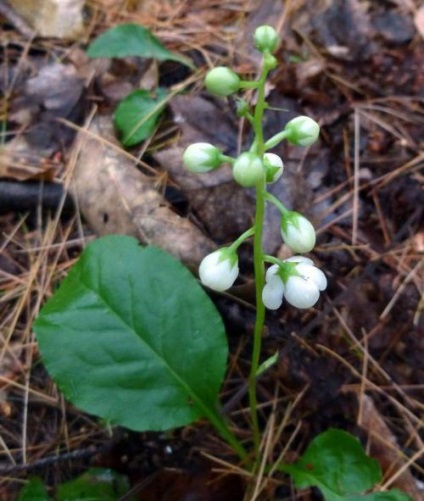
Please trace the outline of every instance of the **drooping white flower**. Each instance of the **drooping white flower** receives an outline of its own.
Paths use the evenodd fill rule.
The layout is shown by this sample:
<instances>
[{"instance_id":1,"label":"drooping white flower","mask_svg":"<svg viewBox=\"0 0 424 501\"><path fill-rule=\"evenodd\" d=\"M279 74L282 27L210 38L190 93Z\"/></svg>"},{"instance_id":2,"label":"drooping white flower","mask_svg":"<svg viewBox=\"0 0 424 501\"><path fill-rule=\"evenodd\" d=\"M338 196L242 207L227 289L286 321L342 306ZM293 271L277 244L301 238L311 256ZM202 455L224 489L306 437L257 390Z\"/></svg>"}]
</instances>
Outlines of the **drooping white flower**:
<instances>
[{"instance_id":1,"label":"drooping white flower","mask_svg":"<svg viewBox=\"0 0 424 501\"><path fill-rule=\"evenodd\" d=\"M323 272L315 266L311 260L302 256L295 256L282 262L281 265L273 265L267 270L266 277L266 283L262 295L262 299L266 308L271 309L277 309L282 303L284 297L291 305L301 309L310 308L318 301L320 292L326 289L327 285L327 280Z\"/></svg>"},{"instance_id":2,"label":"drooping white flower","mask_svg":"<svg viewBox=\"0 0 424 501\"><path fill-rule=\"evenodd\" d=\"M273 183L277 181L281 177L283 173L284 167L282 159L278 155L271 153L265 153L263 161L265 169L266 174L266 183Z\"/></svg>"},{"instance_id":3,"label":"drooping white flower","mask_svg":"<svg viewBox=\"0 0 424 501\"><path fill-rule=\"evenodd\" d=\"M281 221L281 232L283 240L290 248L293 252L300 253L305 253L311 251L315 245L316 239L315 231L311 223L301 214L295 211L286 211L283 215Z\"/></svg>"},{"instance_id":4,"label":"drooping white flower","mask_svg":"<svg viewBox=\"0 0 424 501\"><path fill-rule=\"evenodd\" d=\"M239 273L237 254L227 247L224 247L206 256L199 265L199 276L202 284L216 291L224 291L228 289L233 285Z\"/></svg>"},{"instance_id":5,"label":"drooping white flower","mask_svg":"<svg viewBox=\"0 0 424 501\"><path fill-rule=\"evenodd\" d=\"M193 143L186 148L183 154L183 163L188 170L195 173L204 173L217 168L221 165L222 161L221 161L222 153L219 149L211 144L199 142L201 143Z\"/></svg>"},{"instance_id":6,"label":"drooping white flower","mask_svg":"<svg viewBox=\"0 0 424 501\"><path fill-rule=\"evenodd\" d=\"M284 129L288 134L286 138L289 142L295 145L302 146L309 146L313 144L318 138L320 130L319 124L312 119L306 116L299 116L289 121L286 125Z\"/></svg>"}]
</instances>

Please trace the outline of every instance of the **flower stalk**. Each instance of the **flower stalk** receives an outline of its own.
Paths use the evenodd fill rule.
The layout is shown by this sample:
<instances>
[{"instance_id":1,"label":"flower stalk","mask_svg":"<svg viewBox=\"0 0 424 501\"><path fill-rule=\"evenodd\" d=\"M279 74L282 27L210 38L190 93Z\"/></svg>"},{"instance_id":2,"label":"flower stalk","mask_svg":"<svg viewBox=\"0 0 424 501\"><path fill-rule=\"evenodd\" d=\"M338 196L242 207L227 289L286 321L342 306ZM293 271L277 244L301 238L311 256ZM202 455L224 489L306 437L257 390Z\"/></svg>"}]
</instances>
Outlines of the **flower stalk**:
<instances>
[{"instance_id":1,"label":"flower stalk","mask_svg":"<svg viewBox=\"0 0 424 501\"><path fill-rule=\"evenodd\" d=\"M260 26L255 32L254 38L255 46L263 55L261 72L258 79L253 81L245 81L228 68L220 67L211 70L206 77L206 87L212 93L221 97L226 97L246 89L256 89L256 104L252 108L246 100L237 98L237 115L247 119L253 128L254 137L250 148L240 153L237 158L232 158L213 146L205 143L198 143L188 147L183 157L186 167L193 172L200 173L214 170L224 163L230 164L235 182L244 187L255 189L256 201L254 224L232 243L206 256L198 268L201 282L208 287L219 292L229 289L236 282L239 271L237 251L240 245L249 238L253 237L253 262L255 282L256 314L253 336L251 365L248 380L248 391L252 438L252 449L253 459L250 463L251 472L255 472L260 460L261 431L259 426L257 392L257 376L260 365L263 332L265 320L265 308L278 309L284 298L295 307L306 308L314 305L327 284L325 276L313 263L311 259L299 255L282 261L275 257L264 254L262 242L266 204L271 203L277 207L281 214L281 235L286 244L296 253L310 252L315 244L315 231L309 221L301 214L286 208L279 200L267 191L267 184L276 182L283 175L284 167L282 159L276 154L266 152L284 140L298 146L310 146L318 138L319 126L313 119L303 116L290 120L280 132L268 139L264 139L263 118L268 107L265 94L265 86L269 72L276 67L277 61L273 54L279 43L277 32L270 26ZM225 431L226 423L224 419L212 423L236 450L242 459L246 459L245 451L229 429ZM265 273L265 263L272 264Z\"/></svg>"}]
</instances>

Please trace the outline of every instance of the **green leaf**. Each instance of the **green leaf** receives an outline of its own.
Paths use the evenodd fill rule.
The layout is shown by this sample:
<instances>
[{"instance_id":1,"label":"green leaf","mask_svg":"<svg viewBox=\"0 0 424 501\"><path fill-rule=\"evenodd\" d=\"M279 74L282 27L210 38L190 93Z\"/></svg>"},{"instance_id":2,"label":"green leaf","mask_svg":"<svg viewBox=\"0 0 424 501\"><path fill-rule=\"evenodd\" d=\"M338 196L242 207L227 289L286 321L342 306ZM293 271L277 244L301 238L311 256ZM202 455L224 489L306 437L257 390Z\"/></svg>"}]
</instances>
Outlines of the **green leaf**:
<instances>
[{"instance_id":1,"label":"green leaf","mask_svg":"<svg viewBox=\"0 0 424 501\"><path fill-rule=\"evenodd\" d=\"M45 487L42 481L39 477L31 477L28 482L22 489L19 496L18 501L51 501L51 499L48 495Z\"/></svg>"},{"instance_id":2,"label":"green leaf","mask_svg":"<svg viewBox=\"0 0 424 501\"><path fill-rule=\"evenodd\" d=\"M278 349L277 351L263 362L261 363L256 372L256 376L258 377L259 376L275 364L278 360L278 354L279 356Z\"/></svg>"},{"instance_id":3,"label":"green leaf","mask_svg":"<svg viewBox=\"0 0 424 501\"><path fill-rule=\"evenodd\" d=\"M330 429L315 438L309 445L303 456L295 463L291 465L283 465L282 469L293 477L296 487L303 488L315 486L320 488L328 501L339 501L349 495L359 494L373 487L381 478L381 471L377 461L367 457L360 443L355 437L344 431L335 429Z\"/></svg>"},{"instance_id":4,"label":"green leaf","mask_svg":"<svg viewBox=\"0 0 424 501\"><path fill-rule=\"evenodd\" d=\"M120 102L115 112L114 119L115 125L120 133L120 140L124 146L129 147L134 145L149 137L153 133L159 118L162 113L167 101L167 96L164 90L159 88L156 92L156 97L152 97L148 91L144 90L138 90L133 92Z\"/></svg>"},{"instance_id":5,"label":"green leaf","mask_svg":"<svg viewBox=\"0 0 424 501\"><path fill-rule=\"evenodd\" d=\"M88 49L87 54L89 57L96 58L104 57L111 58L122 58L132 56L138 56L146 58L153 58L159 60L173 60L181 63L193 69L194 67L189 59L174 53L166 49L156 37L152 34L150 30L137 24L128 23L111 28L92 42Z\"/></svg>"},{"instance_id":6,"label":"green leaf","mask_svg":"<svg viewBox=\"0 0 424 501\"><path fill-rule=\"evenodd\" d=\"M224 376L228 349L222 320L212 302L189 271L177 260L158 248L151 247L143 248L131 237L114 235L101 238L89 245L57 291L43 308L34 326L41 353L48 370L68 399L82 409L117 424L136 430L164 430L187 424L205 415L216 414L217 395Z\"/></svg>"},{"instance_id":7,"label":"green leaf","mask_svg":"<svg viewBox=\"0 0 424 501\"><path fill-rule=\"evenodd\" d=\"M115 501L128 492L129 486L126 478L108 469L92 468L77 478L73 480L60 485L57 490L57 501Z\"/></svg>"}]
</instances>

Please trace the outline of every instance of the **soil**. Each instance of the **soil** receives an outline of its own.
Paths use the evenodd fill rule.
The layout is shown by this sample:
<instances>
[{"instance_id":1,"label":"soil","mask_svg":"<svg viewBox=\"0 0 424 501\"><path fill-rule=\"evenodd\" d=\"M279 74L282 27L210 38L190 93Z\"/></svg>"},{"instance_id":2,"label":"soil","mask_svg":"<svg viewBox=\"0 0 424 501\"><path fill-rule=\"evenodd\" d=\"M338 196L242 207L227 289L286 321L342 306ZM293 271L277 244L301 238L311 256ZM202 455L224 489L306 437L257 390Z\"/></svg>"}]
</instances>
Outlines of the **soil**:
<instances>
[{"instance_id":1,"label":"soil","mask_svg":"<svg viewBox=\"0 0 424 501\"><path fill-rule=\"evenodd\" d=\"M213 99L202 89L202 73L208 66L229 65L246 76L257 74L260 60L251 50L251 32L259 22L277 27L283 40L276 54L279 65L270 78L265 136L278 132L289 118L300 114L314 117L321 125L320 141L308 150L280 145L275 151L285 159L285 179L274 191L293 209L306 213L319 231L313 259L328 276L329 287L314 309L299 311L287 305L267 315L262 360L278 351L278 363L258 380L261 426L273 435L270 457L276 459L285 449L285 461L295 460L315 435L333 426L355 434L382 466L385 482L409 493L414 501L424 499L423 425L424 407L424 275L424 7L418 0L373 2L364 0L276 2L190 2L186 0L156 2L98 1L88 6L86 41L30 38L13 16L3 13L3 46L0 69L3 150L0 154L0 475L0 499L15 500L26 479L38 474L50 489L93 466L110 467L129 477L134 500L244 500L245 480L230 466L238 462L205 421L164 434L109 429L63 400L42 365L31 326L41 305L77 259L86 242L100 233L84 216L68 187L77 152L76 131L95 115L110 117L117 103L129 92L154 80L169 89L184 82L184 95L171 100L160 126L151 140L128 151L141 174L155 180L170 207L206 239L201 245L221 245L232 240L250 226L253 194L238 189L224 173L212 183L190 179L182 173L181 149L194 140L218 144L230 155L249 143L251 130L239 126L234 99ZM226 323L231 355L228 374L222 392L225 411L240 436L249 441L246 388L255 311L251 300L252 248L244 244L241 255L242 280L230 295L210 294ZM88 60L84 54L88 41L110 26L130 21L150 27L169 48L189 56L202 71L196 75L177 61L151 65L141 58L126 58L120 61ZM257 500L321 499L319 491L305 490L296 494L286 475L268 481ZM287 249L281 243L276 215L269 213L265 230L267 251L287 258ZM224 219L221 206L230 199L232 203Z\"/></svg>"}]
</instances>

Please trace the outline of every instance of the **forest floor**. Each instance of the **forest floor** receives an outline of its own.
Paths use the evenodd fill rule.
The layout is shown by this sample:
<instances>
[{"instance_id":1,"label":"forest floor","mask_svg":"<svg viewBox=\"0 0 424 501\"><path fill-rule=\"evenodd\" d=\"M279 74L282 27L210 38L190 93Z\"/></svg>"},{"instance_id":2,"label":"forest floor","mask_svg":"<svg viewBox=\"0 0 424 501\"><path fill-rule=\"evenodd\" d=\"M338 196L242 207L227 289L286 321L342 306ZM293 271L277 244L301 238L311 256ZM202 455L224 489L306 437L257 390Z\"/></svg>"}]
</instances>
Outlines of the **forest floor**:
<instances>
[{"instance_id":1,"label":"forest floor","mask_svg":"<svg viewBox=\"0 0 424 501\"><path fill-rule=\"evenodd\" d=\"M38 475L50 489L93 466L112 468L127 476L138 500L243 500L243 484L238 477L215 474L211 457L220 458L225 447L204 422L168 434L138 433L104 427L98 420L67 403L43 369L32 325L43 303L77 259L87 242L105 233L132 233L127 224L128 213L119 214L120 201L131 188L123 180L118 192L103 194L114 181L102 167L116 155L123 165L149 178L187 228L187 237L170 233L170 239L190 238L191 228L199 228L214 246L231 242L252 224L252 194L239 189L226 174L200 181L182 170L181 151L193 141L216 143L230 156L248 144L251 130L236 117L234 100L213 98L203 88L204 73L214 66L227 65L245 76L258 74L260 59L252 50L252 32L258 24L272 24L283 38L276 55L280 66L270 74L265 136L277 133L291 117L301 114L313 117L321 126L320 140L308 150L283 145L275 150L284 160L286 174L273 193L314 222L319 237L312 257L328 276L329 286L314 309L299 311L287 305L267 315L263 359L278 351L278 364L258 381L261 419L271 437L271 454L276 456L290 443L285 459L296 459L315 435L333 426L355 434L382 466L385 487L398 487L416 500L424 499L424 36L424 9L418 0L368 1L364 0L322 1L150 1L96 0L87 3L85 32L78 42L30 36L15 18L3 13L1 63L0 240L0 499L13 500L30 475ZM98 119L109 120L119 101L136 88L154 89L159 85L174 93L159 127L148 141L127 150L105 143L94 125ZM230 367L223 390L224 401L233 401L228 417L237 431L246 429L246 400L236 397L248 373L255 306L236 289L234 293L210 295L224 317L231 348ZM120 60L88 59L85 53L89 41L113 25L133 21L151 29L167 48L191 58L196 72L177 62L159 62L133 57ZM321 499L313 489L296 493L286 475L264 483L259 499ZM281 244L277 214L267 214L265 231L267 251L284 258L289 250ZM252 278L251 247L243 246L241 268L245 284ZM92 176L82 178L81 200L76 200L71 188L82 171ZM191 249L183 260L197 264L199 249ZM81 148L81 138L89 135L91 142Z\"/></svg>"}]
</instances>

